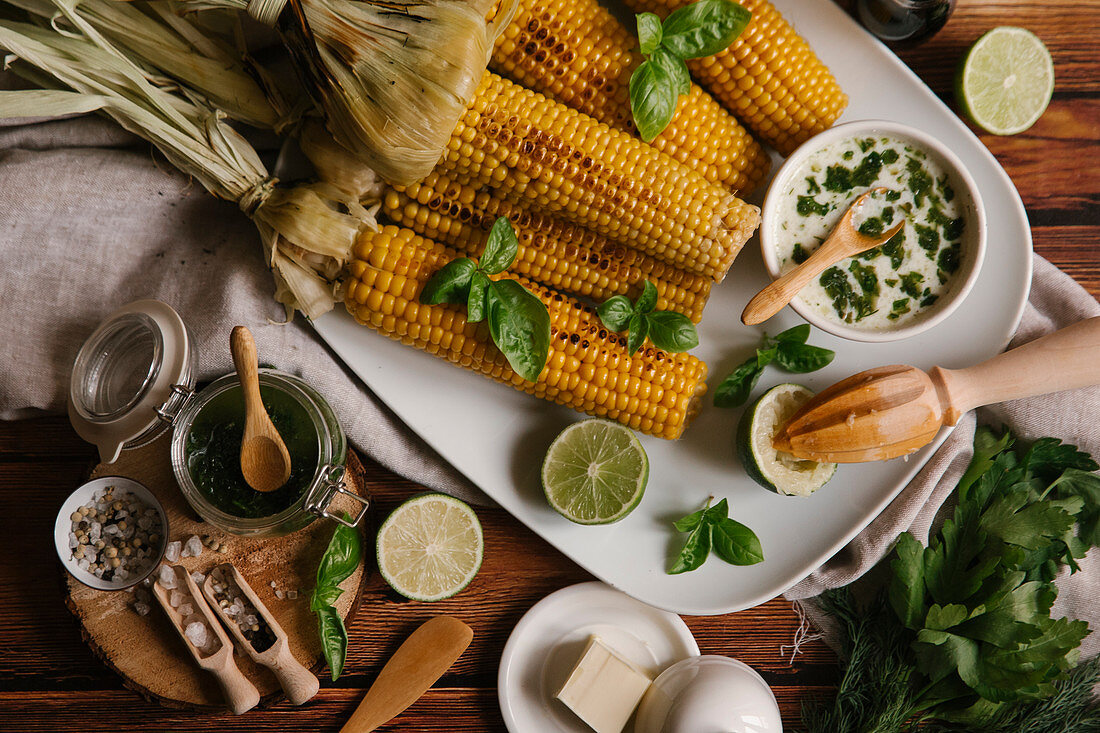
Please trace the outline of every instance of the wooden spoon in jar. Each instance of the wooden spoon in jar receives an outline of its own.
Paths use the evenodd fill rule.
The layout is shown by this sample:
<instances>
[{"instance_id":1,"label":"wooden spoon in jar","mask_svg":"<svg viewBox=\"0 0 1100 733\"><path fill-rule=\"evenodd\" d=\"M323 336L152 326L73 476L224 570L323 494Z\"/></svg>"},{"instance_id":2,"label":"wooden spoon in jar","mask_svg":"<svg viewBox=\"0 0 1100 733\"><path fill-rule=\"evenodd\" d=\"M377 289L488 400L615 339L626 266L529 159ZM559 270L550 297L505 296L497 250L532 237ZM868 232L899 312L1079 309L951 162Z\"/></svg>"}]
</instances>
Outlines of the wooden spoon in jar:
<instances>
[{"instance_id":1,"label":"wooden spoon in jar","mask_svg":"<svg viewBox=\"0 0 1100 733\"><path fill-rule=\"evenodd\" d=\"M253 336L245 326L236 326L231 333L231 353L241 385L245 404L246 420L240 455L242 474L249 486L259 492L271 492L283 486L289 478L291 469L291 460L286 446L266 411L259 389L258 356Z\"/></svg>"},{"instance_id":2,"label":"wooden spoon in jar","mask_svg":"<svg viewBox=\"0 0 1100 733\"><path fill-rule=\"evenodd\" d=\"M906 455L931 442L943 425L955 425L963 414L975 407L1100 384L1100 315L1072 325L966 369L952 370L935 367L928 373L911 366L898 365L881 367L861 372L826 389L802 406L774 437L773 446L800 459L845 463L884 460Z\"/></svg>"},{"instance_id":3,"label":"wooden spoon in jar","mask_svg":"<svg viewBox=\"0 0 1100 733\"><path fill-rule=\"evenodd\" d=\"M904 218L877 236L868 236L858 231L852 224L853 216L872 194L888 192L887 188L879 187L870 190L858 197L849 207L829 236L806 260L771 283L756 294L748 303L742 313L741 320L745 325L757 325L772 317L790 302L811 280L829 267L844 259L861 253L886 242L904 227Z\"/></svg>"}]
</instances>

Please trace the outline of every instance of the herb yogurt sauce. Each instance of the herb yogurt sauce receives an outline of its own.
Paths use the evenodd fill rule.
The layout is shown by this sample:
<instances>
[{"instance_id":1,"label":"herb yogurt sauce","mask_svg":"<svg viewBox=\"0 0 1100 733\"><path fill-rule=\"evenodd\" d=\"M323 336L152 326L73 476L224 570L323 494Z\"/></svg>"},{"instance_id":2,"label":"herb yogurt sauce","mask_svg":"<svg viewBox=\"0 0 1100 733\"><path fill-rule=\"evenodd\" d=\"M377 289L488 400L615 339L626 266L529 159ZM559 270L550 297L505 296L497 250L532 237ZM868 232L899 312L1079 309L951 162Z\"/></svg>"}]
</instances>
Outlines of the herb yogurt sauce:
<instances>
[{"instance_id":1,"label":"herb yogurt sauce","mask_svg":"<svg viewBox=\"0 0 1100 733\"><path fill-rule=\"evenodd\" d=\"M853 226L871 237L889 229L900 217L906 221L903 229L884 244L827 269L798 294L803 302L829 319L867 330L887 330L907 324L932 305L948 289L951 276L960 268L961 240L966 224L945 170L916 145L889 137L855 137L831 144L808 158L785 197L777 218L777 252L781 273L802 262L825 240L852 202L870 188L887 187L886 194L874 194L853 218Z\"/></svg>"}]
</instances>

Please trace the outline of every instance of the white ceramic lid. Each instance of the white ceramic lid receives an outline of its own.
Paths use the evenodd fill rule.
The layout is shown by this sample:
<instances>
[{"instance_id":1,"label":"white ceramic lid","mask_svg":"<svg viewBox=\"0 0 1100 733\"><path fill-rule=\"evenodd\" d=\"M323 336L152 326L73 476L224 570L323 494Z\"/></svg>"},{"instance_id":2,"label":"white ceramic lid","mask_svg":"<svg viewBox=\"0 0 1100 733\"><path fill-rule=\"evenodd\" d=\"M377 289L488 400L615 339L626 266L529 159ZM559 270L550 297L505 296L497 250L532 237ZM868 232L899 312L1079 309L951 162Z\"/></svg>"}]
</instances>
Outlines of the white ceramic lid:
<instances>
[{"instance_id":1,"label":"white ceramic lid","mask_svg":"<svg viewBox=\"0 0 1100 733\"><path fill-rule=\"evenodd\" d=\"M580 657L590 636L595 635L636 668L654 678L667 667L682 659L699 656L698 645L684 621L675 614L648 606L601 582L586 582L556 591L534 605L521 619L512 632L503 652L498 673L498 697L505 724L511 733L551 732L591 733L591 729L555 697Z\"/></svg>"},{"instance_id":2,"label":"white ceramic lid","mask_svg":"<svg viewBox=\"0 0 1100 733\"><path fill-rule=\"evenodd\" d=\"M81 437L97 446L103 463L113 463L126 443L137 444L156 436L168 423L157 416L174 395L173 386L191 387L191 342L182 318L168 304L155 300L140 300L119 308L105 319L84 343L74 363L68 398L68 413L73 427Z\"/></svg>"}]
</instances>

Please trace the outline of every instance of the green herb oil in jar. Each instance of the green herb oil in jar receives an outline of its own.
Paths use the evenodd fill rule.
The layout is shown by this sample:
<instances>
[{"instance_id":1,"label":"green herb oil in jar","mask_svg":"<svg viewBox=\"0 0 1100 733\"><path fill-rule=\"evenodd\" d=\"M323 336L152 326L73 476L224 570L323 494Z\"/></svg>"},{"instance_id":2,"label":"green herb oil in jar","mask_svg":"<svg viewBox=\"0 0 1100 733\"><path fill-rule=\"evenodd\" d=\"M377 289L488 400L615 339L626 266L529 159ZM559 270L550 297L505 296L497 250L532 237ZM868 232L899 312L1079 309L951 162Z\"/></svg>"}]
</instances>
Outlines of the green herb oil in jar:
<instances>
[{"instance_id":1,"label":"green herb oil in jar","mask_svg":"<svg viewBox=\"0 0 1100 733\"><path fill-rule=\"evenodd\" d=\"M279 390L261 384L260 391L263 403L273 423L287 447L291 460L291 471L288 482L273 492L259 492L249 487L242 474L240 464L240 451L245 425L244 401L240 386L235 386L212 398L195 417L187 437L186 458L188 471L195 485L210 503L227 514L250 518L271 516L287 509L300 499L310 484L318 466L318 437L308 413L294 398Z\"/></svg>"}]
</instances>

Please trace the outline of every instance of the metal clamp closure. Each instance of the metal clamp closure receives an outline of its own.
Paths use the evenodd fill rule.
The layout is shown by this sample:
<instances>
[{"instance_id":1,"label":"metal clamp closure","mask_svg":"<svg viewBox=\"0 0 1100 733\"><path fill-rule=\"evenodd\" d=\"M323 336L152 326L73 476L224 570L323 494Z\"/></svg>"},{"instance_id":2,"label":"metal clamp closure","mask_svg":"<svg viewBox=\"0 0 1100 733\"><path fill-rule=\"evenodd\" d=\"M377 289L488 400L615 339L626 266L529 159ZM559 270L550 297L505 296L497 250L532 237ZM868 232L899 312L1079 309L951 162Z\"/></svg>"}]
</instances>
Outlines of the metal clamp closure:
<instances>
[{"instance_id":1,"label":"metal clamp closure","mask_svg":"<svg viewBox=\"0 0 1100 733\"><path fill-rule=\"evenodd\" d=\"M173 384L171 388L171 392L167 400L159 407L154 410L158 418L169 425L172 425L184 407L194 395L195 391L185 385L177 384Z\"/></svg>"},{"instance_id":2,"label":"metal clamp closure","mask_svg":"<svg viewBox=\"0 0 1100 733\"><path fill-rule=\"evenodd\" d=\"M366 515L370 505L370 499L347 490L344 479L345 468L341 466L326 465L322 469L322 474L319 490L313 493L306 506L307 510L317 515L337 522L348 527L356 527ZM338 513L330 511L333 501L341 494L358 503L362 506L350 522Z\"/></svg>"}]
</instances>

